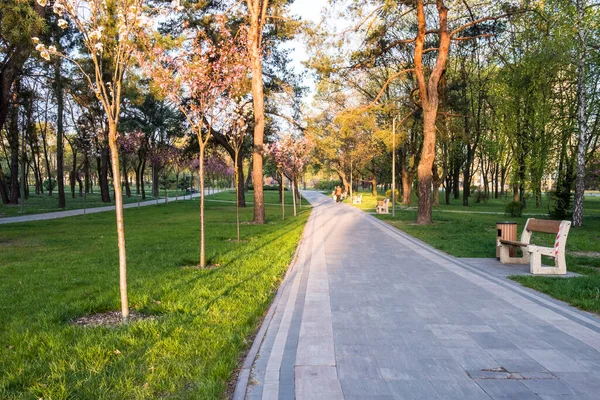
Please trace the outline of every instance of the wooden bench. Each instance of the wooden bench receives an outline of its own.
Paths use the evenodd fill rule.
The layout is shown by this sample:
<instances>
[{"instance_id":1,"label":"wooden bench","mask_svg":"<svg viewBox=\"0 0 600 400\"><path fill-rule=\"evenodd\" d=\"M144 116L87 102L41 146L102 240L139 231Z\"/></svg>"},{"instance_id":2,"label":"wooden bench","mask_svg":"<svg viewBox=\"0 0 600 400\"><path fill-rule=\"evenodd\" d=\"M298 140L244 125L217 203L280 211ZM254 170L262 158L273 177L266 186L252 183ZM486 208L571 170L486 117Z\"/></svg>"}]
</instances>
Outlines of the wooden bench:
<instances>
[{"instance_id":1,"label":"wooden bench","mask_svg":"<svg viewBox=\"0 0 600 400\"><path fill-rule=\"evenodd\" d=\"M358 196L353 196L353 204L362 204L362 194Z\"/></svg>"},{"instance_id":2,"label":"wooden bench","mask_svg":"<svg viewBox=\"0 0 600 400\"><path fill-rule=\"evenodd\" d=\"M500 248L500 261L504 264L530 264L530 272L535 275L542 274L562 275L566 274L565 248L567 238L571 225L570 221L538 220L540 219L529 218L522 233L520 241L514 241L499 239L497 244ZM531 243L532 232L556 234L556 238L553 247L547 247L536 245ZM541 259L542 255L554 258L555 262L555 267L543 266ZM522 251L522 257L510 257L510 248L520 248Z\"/></svg>"},{"instance_id":3,"label":"wooden bench","mask_svg":"<svg viewBox=\"0 0 600 400\"><path fill-rule=\"evenodd\" d=\"M378 203L376 207L376 213L379 214L388 214L389 212L388 207L389 203L389 199L386 198L382 201L378 201Z\"/></svg>"}]
</instances>

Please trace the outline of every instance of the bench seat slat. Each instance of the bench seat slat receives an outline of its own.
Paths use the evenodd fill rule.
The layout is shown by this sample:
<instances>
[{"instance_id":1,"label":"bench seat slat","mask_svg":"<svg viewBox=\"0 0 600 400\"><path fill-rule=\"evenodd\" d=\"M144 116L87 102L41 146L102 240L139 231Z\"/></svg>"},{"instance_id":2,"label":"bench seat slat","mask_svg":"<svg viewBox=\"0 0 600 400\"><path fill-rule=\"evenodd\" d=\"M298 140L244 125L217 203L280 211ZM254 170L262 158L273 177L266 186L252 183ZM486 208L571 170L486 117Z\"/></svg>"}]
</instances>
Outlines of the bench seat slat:
<instances>
[{"instance_id":1,"label":"bench seat slat","mask_svg":"<svg viewBox=\"0 0 600 400\"><path fill-rule=\"evenodd\" d=\"M502 244L510 245L514 246L525 247L529 245L529 243L522 242L516 241L507 240L503 239L501 239L498 241Z\"/></svg>"}]
</instances>

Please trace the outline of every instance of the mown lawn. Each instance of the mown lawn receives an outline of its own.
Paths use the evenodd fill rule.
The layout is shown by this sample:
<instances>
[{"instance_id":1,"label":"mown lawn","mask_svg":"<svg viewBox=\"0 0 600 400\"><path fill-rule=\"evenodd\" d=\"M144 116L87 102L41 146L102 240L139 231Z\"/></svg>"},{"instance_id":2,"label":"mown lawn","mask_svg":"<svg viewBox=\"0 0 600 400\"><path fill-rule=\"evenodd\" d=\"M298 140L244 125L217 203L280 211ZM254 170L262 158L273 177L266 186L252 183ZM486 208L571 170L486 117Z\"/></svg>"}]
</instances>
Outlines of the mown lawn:
<instances>
[{"instance_id":1,"label":"mown lawn","mask_svg":"<svg viewBox=\"0 0 600 400\"><path fill-rule=\"evenodd\" d=\"M268 223L262 226L245 223L241 228L243 242L235 242L235 208L233 204L207 201L207 259L217 268L202 270L186 267L196 265L199 259L198 200L125 210L129 295L132 309L154 317L117 327L79 327L69 321L83 315L119 309L118 278L118 262L114 214L110 212L88 215L85 221L80 217L31 223L3 225L0 233L0 399L123 399L128 398L219 399L224 397L228 382L272 298L292 258L310 211L310 207L304 207L297 218L292 217L291 207L286 207L286 219L281 221L280 206L266 206ZM252 211L251 207L242 210L242 221L252 221ZM266 192L265 201L276 204L276 195ZM218 195L233 201L234 193Z\"/></svg>"},{"instance_id":2,"label":"mown lawn","mask_svg":"<svg viewBox=\"0 0 600 400\"><path fill-rule=\"evenodd\" d=\"M30 194L29 198L25 200L24 213L20 213L20 205L5 205L0 203L0 218L5 217L43 213L66 210L101 207L114 205L114 196L112 190L110 190L111 203L102 203L99 188L95 188L93 193L88 194L84 197L79 197L78 191L73 199L71 195L70 188L68 186L65 200L66 206L63 210L58 208L58 196L56 190L51 197L47 193L39 195ZM133 187L133 192L131 198L124 195L123 200L124 204L131 203L135 203L139 201L143 201L156 200L151 195L151 187L146 192L146 199L142 200L141 195L137 198ZM168 190L168 196L172 197L185 195L185 191L179 190ZM160 190L159 200L164 198L164 190Z\"/></svg>"},{"instance_id":3,"label":"mown lawn","mask_svg":"<svg viewBox=\"0 0 600 400\"><path fill-rule=\"evenodd\" d=\"M545 209L536 209L530 206L522 217L516 218L504 215L504 203L500 198L484 204L471 202L472 206L464 207L457 201L450 205L441 205L433 209L434 224L427 226L416 225L416 200L410 208L399 205L396 211L396 217L392 218L391 214L377 216L382 220L414 236L440 250L457 257L488 258L495 256L496 221L517 221L519 236L522 231L529 214L540 214L535 218L550 218L544 215ZM514 280L585 310L600 313L600 235L600 197L587 197L584 204L585 215L583 227L571 228L567 242L567 270L582 274L582 277L564 278L521 276L512 276ZM368 193L363 193L363 204L357 206L368 212L374 211L376 199ZM555 236L541 234L533 237L536 243L551 245ZM594 255L585 256L580 253L597 253Z\"/></svg>"}]
</instances>

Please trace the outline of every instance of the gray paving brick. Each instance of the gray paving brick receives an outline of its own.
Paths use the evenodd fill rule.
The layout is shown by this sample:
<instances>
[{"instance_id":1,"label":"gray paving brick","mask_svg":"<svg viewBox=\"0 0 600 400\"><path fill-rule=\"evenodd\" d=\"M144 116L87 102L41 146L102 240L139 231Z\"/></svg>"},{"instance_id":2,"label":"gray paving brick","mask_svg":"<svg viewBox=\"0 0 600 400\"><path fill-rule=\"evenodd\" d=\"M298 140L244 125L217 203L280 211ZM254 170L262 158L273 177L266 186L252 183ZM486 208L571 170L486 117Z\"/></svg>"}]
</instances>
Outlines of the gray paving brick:
<instances>
[{"instance_id":1,"label":"gray paving brick","mask_svg":"<svg viewBox=\"0 0 600 400\"><path fill-rule=\"evenodd\" d=\"M524 289L499 275L488 274L484 268L473 268L456 259L444 256L400 233L395 233L371 217L347 205L337 205L316 193L306 193L307 197L320 206L314 208L305 233L310 240L302 242L301 253L310 250L310 260L293 272L309 282L298 290L295 308L285 342L279 339L275 350L284 354L280 357L272 357L275 337L282 322L281 315L272 319L251 372L258 383L247 390L247 399L267 399L269 394L278 393L280 399L314 400L363 399L478 399L597 399L600 387L600 322L596 318ZM264 384L266 368L279 371L278 377ZM267 365L270 359L281 366ZM284 299L290 285L284 286Z\"/></svg>"},{"instance_id":2,"label":"gray paving brick","mask_svg":"<svg viewBox=\"0 0 600 400\"><path fill-rule=\"evenodd\" d=\"M500 380L494 379L480 379L475 382L482 388L485 393L493 399L512 399L527 400L532 399L539 400L539 397L532 391L521 383L521 381L509 379L504 379Z\"/></svg>"}]
</instances>

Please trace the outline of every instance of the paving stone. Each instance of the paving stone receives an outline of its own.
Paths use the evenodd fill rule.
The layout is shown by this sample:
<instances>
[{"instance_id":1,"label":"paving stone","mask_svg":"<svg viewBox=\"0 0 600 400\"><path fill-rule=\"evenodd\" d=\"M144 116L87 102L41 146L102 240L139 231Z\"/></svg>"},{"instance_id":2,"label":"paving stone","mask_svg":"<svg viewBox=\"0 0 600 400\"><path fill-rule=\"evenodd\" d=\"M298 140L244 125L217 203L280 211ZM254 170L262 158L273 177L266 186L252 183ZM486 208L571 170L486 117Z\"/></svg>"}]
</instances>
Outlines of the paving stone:
<instances>
[{"instance_id":1,"label":"paving stone","mask_svg":"<svg viewBox=\"0 0 600 400\"><path fill-rule=\"evenodd\" d=\"M297 266L292 275L302 277L304 284L299 291L291 321L278 315L271 321L252 369L257 384L247 389L247 399L265 399L275 395L281 399L319 400L358 399L455 399L459 400L480 399L597 399L600 392L600 322L594 317L517 285L503 276L487 274L485 268L474 268L449 256L445 256L349 206L336 204L316 193L304 194L318 206L313 208L299 254L310 254L310 262ZM279 327L289 322L289 331L284 340L275 341ZM276 374L266 383L267 367ZM267 365L269 358L282 365ZM285 282L283 298L291 285Z\"/></svg>"},{"instance_id":2,"label":"paving stone","mask_svg":"<svg viewBox=\"0 0 600 400\"><path fill-rule=\"evenodd\" d=\"M539 397L532 391L521 383L521 381L509 379L479 379L475 381L483 390L487 395L493 399L512 399L527 400L532 399L539 400Z\"/></svg>"},{"instance_id":3,"label":"paving stone","mask_svg":"<svg viewBox=\"0 0 600 400\"><path fill-rule=\"evenodd\" d=\"M414 380L393 380L387 381L387 385L390 391L393 395L395 399L418 400L428 400L445 399L436 390L429 380L425 379L416 379Z\"/></svg>"},{"instance_id":4,"label":"paving stone","mask_svg":"<svg viewBox=\"0 0 600 400\"><path fill-rule=\"evenodd\" d=\"M573 395L575 394L571 388L566 384L559 380L535 380L523 380L522 384L529 388L532 391L537 394L558 395Z\"/></svg>"}]
</instances>

